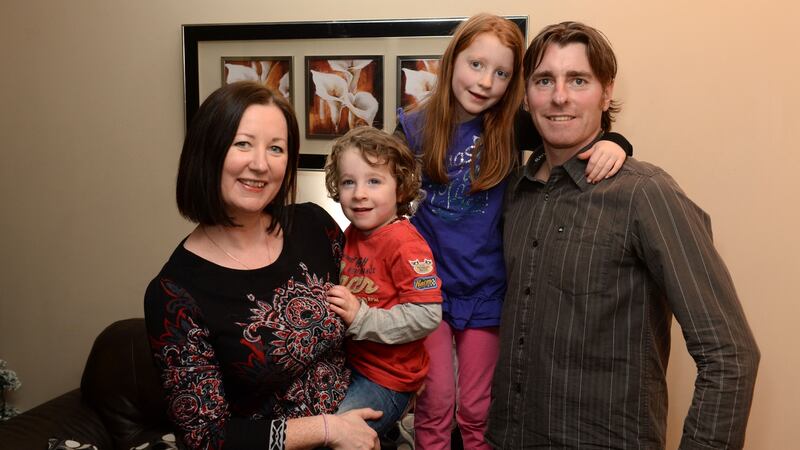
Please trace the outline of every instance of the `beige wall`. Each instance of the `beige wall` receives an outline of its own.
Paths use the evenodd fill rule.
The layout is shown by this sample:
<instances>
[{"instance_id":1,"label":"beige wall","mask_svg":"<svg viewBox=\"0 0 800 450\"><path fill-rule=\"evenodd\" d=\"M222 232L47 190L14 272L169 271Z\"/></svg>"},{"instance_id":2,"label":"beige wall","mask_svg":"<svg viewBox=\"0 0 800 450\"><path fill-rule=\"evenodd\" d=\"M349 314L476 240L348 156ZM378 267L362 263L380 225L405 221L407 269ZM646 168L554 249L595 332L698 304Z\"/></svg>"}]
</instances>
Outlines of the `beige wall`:
<instances>
[{"instance_id":1,"label":"beige wall","mask_svg":"<svg viewBox=\"0 0 800 450\"><path fill-rule=\"evenodd\" d=\"M545 24L568 19L583 20L607 32L622 62L616 93L625 106L617 126L635 145L637 156L665 167L714 219L716 241L731 271L764 356L746 443L753 449L781 449L795 447L792 428L800 419L794 404L800 401L800 383L795 382L800 362L793 327L800 312L793 282L800 279L797 184L800 93L796 2L687 1L641 2L637 0L533 2L528 0L438 2L407 0L403 2L311 1L274 2L234 0L223 3L212 1L83 1L4 0L0 6L0 203L3 211L0 223L0 358L7 359L25 384L13 398L16 405L26 409L76 385L95 334L114 320L141 315L143 289L190 226L178 217L173 204L173 184L183 129L180 24L203 23L463 16L491 7L495 13L529 15L533 33ZM674 448L690 398L694 369L677 332L670 372L670 448Z\"/></svg>"}]
</instances>

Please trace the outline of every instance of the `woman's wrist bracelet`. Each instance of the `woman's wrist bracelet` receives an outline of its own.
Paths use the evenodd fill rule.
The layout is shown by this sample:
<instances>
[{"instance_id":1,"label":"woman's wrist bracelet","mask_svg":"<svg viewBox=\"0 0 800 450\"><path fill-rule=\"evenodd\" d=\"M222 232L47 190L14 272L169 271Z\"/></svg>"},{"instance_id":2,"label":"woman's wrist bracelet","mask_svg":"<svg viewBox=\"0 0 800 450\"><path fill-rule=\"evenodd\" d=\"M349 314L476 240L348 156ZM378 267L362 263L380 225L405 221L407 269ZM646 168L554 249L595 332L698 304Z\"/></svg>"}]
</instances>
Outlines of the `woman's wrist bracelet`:
<instances>
[{"instance_id":1,"label":"woman's wrist bracelet","mask_svg":"<svg viewBox=\"0 0 800 450\"><path fill-rule=\"evenodd\" d=\"M323 412L322 417L324 425L324 440L323 447L327 447L329 442L329 431L327 417Z\"/></svg>"}]
</instances>

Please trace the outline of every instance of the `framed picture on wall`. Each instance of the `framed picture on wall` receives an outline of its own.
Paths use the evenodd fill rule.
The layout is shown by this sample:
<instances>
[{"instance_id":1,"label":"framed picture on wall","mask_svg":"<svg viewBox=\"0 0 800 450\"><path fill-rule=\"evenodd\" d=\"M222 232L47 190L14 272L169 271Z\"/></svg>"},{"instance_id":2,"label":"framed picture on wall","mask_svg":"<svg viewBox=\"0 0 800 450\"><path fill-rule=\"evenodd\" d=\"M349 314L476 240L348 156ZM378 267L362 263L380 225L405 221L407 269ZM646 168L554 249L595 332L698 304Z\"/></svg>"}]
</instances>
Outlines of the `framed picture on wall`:
<instances>
[{"instance_id":1,"label":"framed picture on wall","mask_svg":"<svg viewBox=\"0 0 800 450\"><path fill-rule=\"evenodd\" d=\"M306 137L327 139L343 135L349 130L360 125L365 125L383 128L383 55L359 56L309 56L305 57L306 83L306 108L305 113Z\"/></svg>"},{"instance_id":2,"label":"framed picture on wall","mask_svg":"<svg viewBox=\"0 0 800 450\"><path fill-rule=\"evenodd\" d=\"M431 92L438 78L440 61L441 57L437 55L429 55L425 56L397 56L397 106L404 108L412 107L426 98Z\"/></svg>"},{"instance_id":3,"label":"framed picture on wall","mask_svg":"<svg viewBox=\"0 0 800 450\"><path fill-rule=\"evenodd\" d=\"M408 58L409 62L402 62L408 70L432 72L436 57L403 55L440 55L446 48L454 29L466 18L455 18L389 19L373 20L183 25L184 96L187 128L202 101L213 91L228 82L229 76L256 78L288 93L296 110L300 129L307 131L300 136L300 167L307 170L321 170L330 149L330 139L342 134L355 124L372 122L372 126L392 128L396 120L395 111L398 106L407 106L418 100L427 88L423 85L405 86L415 81L407 77L412 74L397 67L400 58ZM327 82L343 85L326 75L339 77L347 87L329 96ZM527 16L508 16L526 35L528 20ZM319 73L320 97L309 64L316 65L313 70ZM334 61L342 70L331 67L329 61ZM358 65L367 60L368 64L359 69ZM410 88L416 95L405 92Z\"/></svg>"},{"instance_id":4,"label":"framed picture on wall","mask_svg":"<svg viewBox=\"0 0 800 450\"><path fill-rule=\"evenodd\" d=\"M222 78L223 84L246 80L257 81L279 92L292 103L294 101L293 76L293 58L289 56L244 56L236 57L226 56L221 58Z\"/></svg>"}]
</instances>

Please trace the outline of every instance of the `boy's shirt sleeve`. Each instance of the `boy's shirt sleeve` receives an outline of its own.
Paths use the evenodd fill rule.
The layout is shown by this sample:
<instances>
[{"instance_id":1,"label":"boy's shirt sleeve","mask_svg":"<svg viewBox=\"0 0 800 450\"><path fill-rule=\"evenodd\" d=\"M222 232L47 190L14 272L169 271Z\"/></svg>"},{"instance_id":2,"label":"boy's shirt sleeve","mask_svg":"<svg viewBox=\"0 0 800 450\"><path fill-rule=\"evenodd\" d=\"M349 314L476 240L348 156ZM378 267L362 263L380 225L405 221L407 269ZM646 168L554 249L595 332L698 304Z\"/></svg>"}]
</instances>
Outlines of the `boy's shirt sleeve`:
<instances>
[{"instance_id":1,"label":"boy's shirt sleeve","mask_svg":"<svg viewBox=\"0 0 800 450\"><path fill-rule=\"evenodd\" d=\"M347 335L355 340L366 340L386 344L401 344L415 341L424 338L439 326L442 316L440 303L405 303L396 305L389 309L371 308L362 302L359 312L347 331Z\"/></svg>"},{"instance_id":2,"label":"boy's shirt sleeve","mask_svg":"<svg viewBox=\"0 0 800 450\"><path fill-rule=\"evenodd\" d=\"M390 283L394 286L397 302L393 307L387 308L370 307L364 302L348 330L347 334L356 340L366 340L388 344L397 344L415 341L426 336L436 329L441 321L441 280L437 274L432 254L427 244L417 233L400 239L394 239L386 258L387 279L382 280Z\"/></svg>"},{"instance_id":3,"label":"boy's shirt sleeve","mask_svg":"<svg viewBox=\"0 0 800 450\"><path fill-rule=\"evenodd\" d=\"M430 249L421 237L405 240L399 243L397 251L393 253L388 265L390 269L392 281L396 289L399 303L441 303L441 280L437 274L434 260Z\"/></svg>"}]
</instances>

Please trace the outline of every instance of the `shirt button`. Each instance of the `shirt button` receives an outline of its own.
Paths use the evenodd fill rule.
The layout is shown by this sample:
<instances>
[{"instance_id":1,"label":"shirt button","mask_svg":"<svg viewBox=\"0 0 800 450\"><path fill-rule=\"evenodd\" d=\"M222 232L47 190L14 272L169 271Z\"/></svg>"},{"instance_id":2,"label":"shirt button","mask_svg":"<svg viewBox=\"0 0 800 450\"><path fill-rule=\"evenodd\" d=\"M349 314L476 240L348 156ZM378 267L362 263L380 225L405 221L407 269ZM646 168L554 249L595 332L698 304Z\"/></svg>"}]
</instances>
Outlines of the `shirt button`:
<instances>
[{"instance_id":1,"label":"shirt button","mask_svg":"<svg viewBox=\"0 0 800 450\"><path fill-rule=\"evenodd\" d=\"M534 239L532 243L532 247L538 247L538 240Z\"/></svg>"},{"instance_id":2,"label":"shirt button","mask_svg":"<svg viewBox=\"0 0 800 450\"><path fill-rule=\"evenodd\" d=\"M530 295L531 291L530 287L526 287L524 291L525 296L526 295Z\"/></svg>"},{"instance_id":3,"label":"shirt button","mask_svg":"<svg viewBox=\"0 0 800 450\"><path fill-rule=\"evenodd\" d=\"M521 384L519 383L515 383L515 389L517 393L521 393Z\"/></svg>"},{"instance_id":4,"label":"shirt button","mask_svg":"<svg viewBox=\"0 0 800 450\"><path fill-rule=\"evenodd\" d=\"M518 341L518 342L521 347L524 343L524 337L520 337Z\"/></svg>"},{"instance_id":5,"label":"shirt button","mask_svg":"<svg viewBox=\"0 0 800 450\"><path fill-rule=\"evenodd\" d=\"M547 201L549 200L549 194L545 194L544 196L544 200Z\"/></svg>"},{"instance_id":6,"label":"shirt button","mask_svg":"<svg viewBox=\"0 0 800 450\"><path fill-rule=\"evenodd\" d=\"M557 231L560 233L562 233L564 231L564 227L563 226L559 226Z\"/></svg>"}]
</instances>

